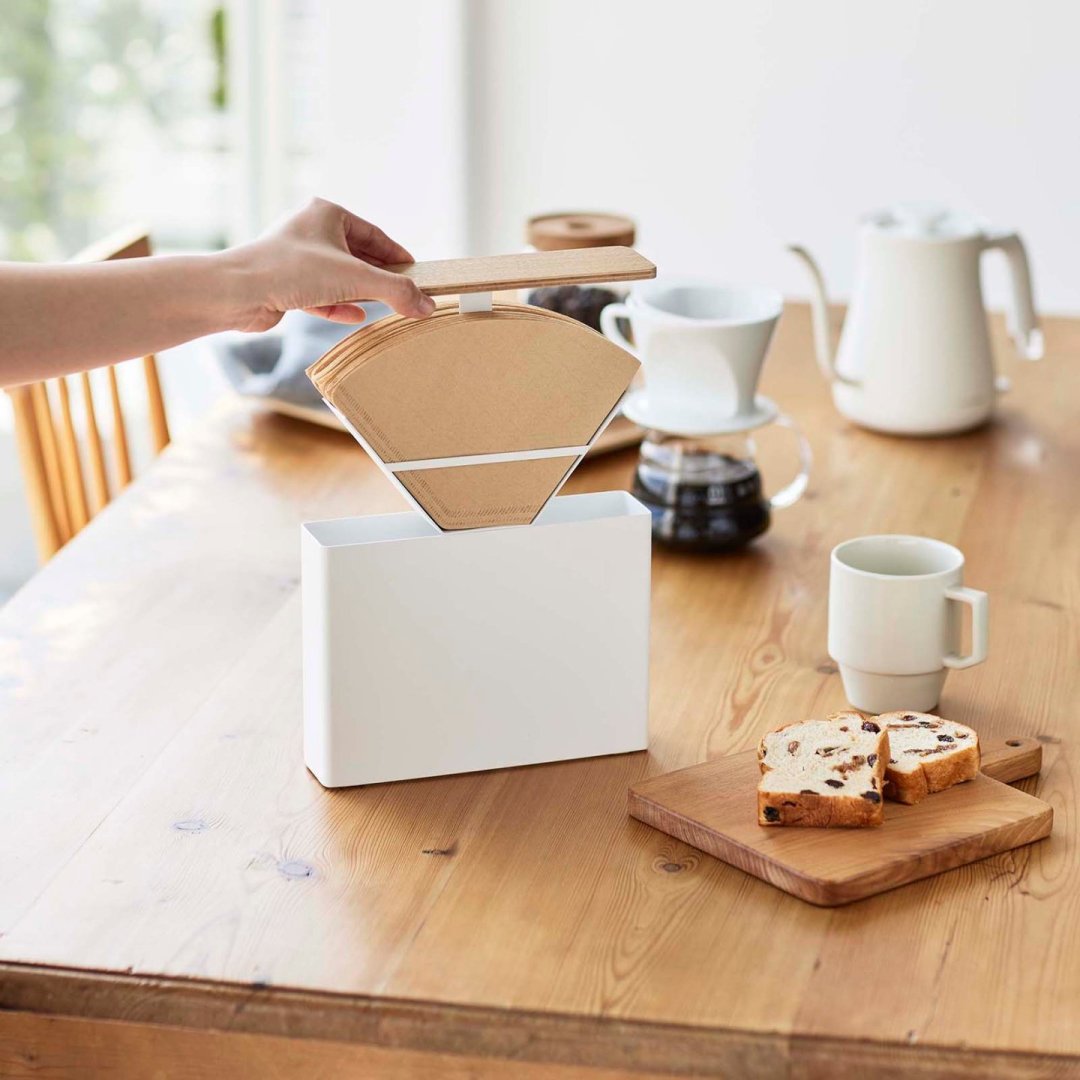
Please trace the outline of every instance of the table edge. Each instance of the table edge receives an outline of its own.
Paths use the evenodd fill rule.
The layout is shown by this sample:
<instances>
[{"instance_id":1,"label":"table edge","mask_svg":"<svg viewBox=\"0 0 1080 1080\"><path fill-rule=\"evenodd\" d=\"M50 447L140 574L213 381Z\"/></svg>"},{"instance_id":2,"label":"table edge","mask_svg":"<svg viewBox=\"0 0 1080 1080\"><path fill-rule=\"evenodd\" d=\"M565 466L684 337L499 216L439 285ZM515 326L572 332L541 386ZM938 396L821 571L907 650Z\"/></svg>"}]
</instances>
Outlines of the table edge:
<instances>
[{"instance_id":1,"label":"table edge","mask_svg":"<svg viewBox=\"0 0 1080 1080\"><path fill-rule=\"evenodd\" d=\"M720 1069L739 1069L739 1075L769 1075L776 1064L819 1061L867 1064L871 1059L890 1064L894 1075L927 1076L927 1068L939 1069L951 1064L981 1076L1016 1076L1019 1068L1080 1065L1080 1053L1003 1049L944 1044L730 1028L322 991L56 967L2 961L0 965L0 1011L182 1028L233 1034L251 1034L369 1045L387 1049L463 1055L500 1060L689 1075Z\"/></svg>"}]
</instances>

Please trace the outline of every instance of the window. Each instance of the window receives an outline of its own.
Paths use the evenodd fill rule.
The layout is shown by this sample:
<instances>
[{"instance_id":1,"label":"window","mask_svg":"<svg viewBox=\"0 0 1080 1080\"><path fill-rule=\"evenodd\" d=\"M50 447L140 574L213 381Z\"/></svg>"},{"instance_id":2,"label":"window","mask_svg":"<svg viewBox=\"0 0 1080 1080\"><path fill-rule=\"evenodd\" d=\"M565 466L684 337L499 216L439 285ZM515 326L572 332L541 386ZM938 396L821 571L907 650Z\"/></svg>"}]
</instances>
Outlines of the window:
<instances>
[{"instance_id":1,"label":"window","mask_svg":"<svg viewBox=\"0 0 1080 1080\"><path fill-rule=\"evenodd\" d=\"M62 259L115 228L140 221L150 224L158 248L208 248L222 245L227 231L233 153L227 116L226 17L222 4L204 0L5 0L0 7L0 258L40 261Z\"/></svg>"}]
</instances>

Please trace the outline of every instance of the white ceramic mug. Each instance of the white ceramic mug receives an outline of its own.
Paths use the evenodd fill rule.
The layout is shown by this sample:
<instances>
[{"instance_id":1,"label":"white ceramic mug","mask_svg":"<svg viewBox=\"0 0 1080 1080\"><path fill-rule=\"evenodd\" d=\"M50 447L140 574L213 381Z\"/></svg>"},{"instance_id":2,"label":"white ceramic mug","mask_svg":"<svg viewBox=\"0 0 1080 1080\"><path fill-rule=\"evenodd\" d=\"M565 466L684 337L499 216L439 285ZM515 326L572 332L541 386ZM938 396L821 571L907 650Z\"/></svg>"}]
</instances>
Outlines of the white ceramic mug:
<instances>
[{"instance_id":1,"label":"white ceramic mug","mask_svg":"<svg viewBox=\"0 0 1080 1080\"><path fill-rule=\"evenodd\" d=\"M850 540L835 547L831 554L828 629L828 653L838 664L849 703L864 711L877 713L898 710L929 711L938 703L949 668L967 668L986 660L988 645L988 595L962 585L964 556L956 547L931 538L900 535L876 535ZM958 655L961 624L960 603L970 606L972 614L972 652L968 655Z\"/></svg>"},{"instance_id":2,"label":"white ceramic mug","mask_svg":"<svg viewBox=\"0 0 1080 1080\"><path fill-rule=\"evenodd\" d=\"M647 403L647 426L671 433L698 434L735 430L747 424L730 425L731 420L755 415L755 393L769 342L784 305L780 294L772 289L724 286L696 280L660 279L635 285L626 303L611 303L600 312L603 334L639 358L644 368ZM617 326L621 317L630 320L634 342L627 341ZM772 418L771 414L760 417L763 423Z\"/></svg>"}]
</instances>

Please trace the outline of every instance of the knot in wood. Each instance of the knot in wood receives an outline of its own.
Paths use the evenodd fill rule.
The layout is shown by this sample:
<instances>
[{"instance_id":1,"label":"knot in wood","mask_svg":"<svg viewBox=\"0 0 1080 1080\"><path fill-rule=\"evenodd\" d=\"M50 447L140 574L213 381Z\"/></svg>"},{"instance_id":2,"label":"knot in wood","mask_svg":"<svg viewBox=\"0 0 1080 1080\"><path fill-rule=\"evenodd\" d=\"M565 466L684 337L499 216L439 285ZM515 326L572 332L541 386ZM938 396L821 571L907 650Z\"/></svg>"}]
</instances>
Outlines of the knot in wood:
<instances>
[{"instance_id":1,"label":"knot in wood","mask_svg":"<svg viewBox=\"0 0 1080 1080\"><path fill-rule=\"evenodd\" d=\"M316 873L315 867L305 861L296 859L281 861L278 866L279 872L285 877L291 879L301 879L314 877Z\"/></svg>"}]
</instances>

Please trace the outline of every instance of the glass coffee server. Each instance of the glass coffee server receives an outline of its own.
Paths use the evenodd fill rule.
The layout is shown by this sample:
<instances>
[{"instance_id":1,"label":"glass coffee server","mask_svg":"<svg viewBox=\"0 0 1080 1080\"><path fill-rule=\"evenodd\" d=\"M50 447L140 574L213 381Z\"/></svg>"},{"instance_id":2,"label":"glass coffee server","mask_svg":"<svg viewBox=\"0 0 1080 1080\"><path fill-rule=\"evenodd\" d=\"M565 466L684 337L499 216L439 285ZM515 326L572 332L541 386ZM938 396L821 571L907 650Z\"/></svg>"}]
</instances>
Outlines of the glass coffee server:
<instances>
[{"instance_id":1,"label":"glass coffee server","mask_svg":"<svg viewBox=\"0 0 1080 1080\"><path fill-rule=\"evenodd\" d=\"M771 423L791 429L799 440L799 470L795 478L775 494L766 497L757 460L757 448L752 432L743 431L691 436L648 430L642 444L640 459L634 476L633 493L652 513L654 539L674 548L704 552L718 552L737 549L767 531L773 511L793 505L807 488L811 458L809 445L790 419L777 413Z\"/></svg>"},{"instance_id":2,"label":"glass coffee server","mask_svg":"<svg viewBox=\"0 0 1080 1080\"><path fill-rule=\"evenodd\" d=\"M767 349L783 306L781 294L766 288L724 286L702 281L658 279L635 286L626 302L609 304L601 313L601 328L609 338L635 354L642 362L646 385L627 394L622 412L646 431L632 493L651 510L654 536L660 543L687 550L715 552L737 549L760 535L770 526L772 511L792 505L806 490L811 462L810 445L794 423L769 399L756 392ZM765 495L758 459L757 434L770 426L780 426L795 435L799 463L796 477L772 496ZM619 320L629 320L633 342L623 335Z\"/></svg>"}]
</instances>

